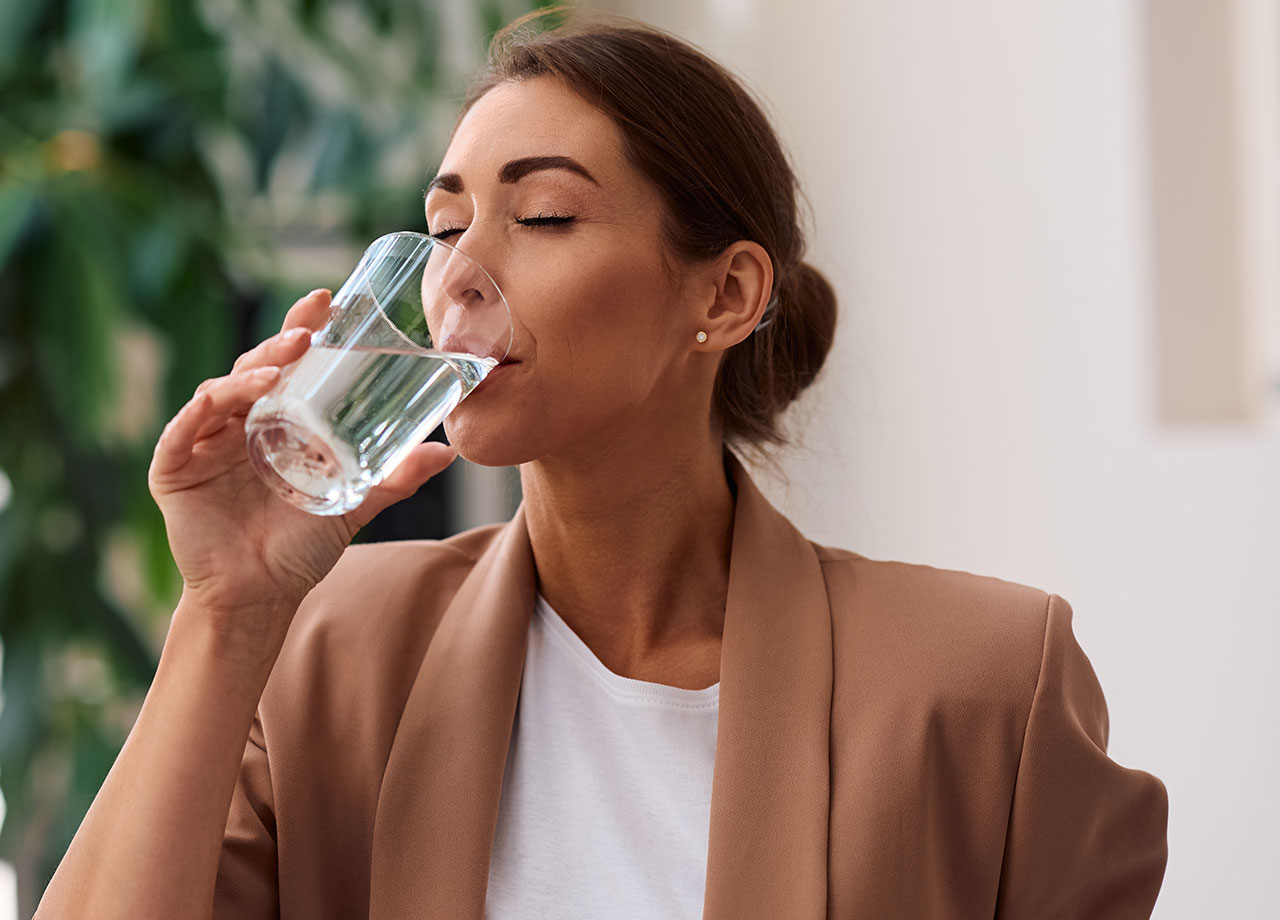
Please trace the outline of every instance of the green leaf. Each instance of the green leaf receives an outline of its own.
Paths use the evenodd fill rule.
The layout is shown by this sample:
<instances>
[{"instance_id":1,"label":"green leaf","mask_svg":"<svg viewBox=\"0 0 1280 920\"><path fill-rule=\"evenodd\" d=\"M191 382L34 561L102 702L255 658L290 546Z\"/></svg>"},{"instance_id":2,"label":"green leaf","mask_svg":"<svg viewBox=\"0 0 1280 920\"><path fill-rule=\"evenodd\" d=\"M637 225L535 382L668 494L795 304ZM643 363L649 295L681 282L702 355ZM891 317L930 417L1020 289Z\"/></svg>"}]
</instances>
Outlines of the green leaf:
<instances>
[{"instance_id":1,"label":"green leaf","mask_svg":"<svg viewBox=\"0 0 1280 920\"><path fill-rule=\"evenodd\" d=\"M47 732L48 725L42 697L33 689L41 687L43 673L41 648L34 636L6 631L3 636L3 706L0 710L0 789L3 793L7 808L4 824L0 831L0 854L11 856L24 828L31 764Z\"/></svg>"},{"instance_id":2,"label":"green leaf","mask_svg":"<svg viewBox=\"0 0 1280 920\"><path fill-rule=\"evenodd\" d=\"M68 23L68 38L78 69L80 90L92 109L108 110L120 92L141 48L151 4L145 0L70 0Z\"/></svg>"},{"instance_id":3,"label":"green leaf","mask_svg":"<svg viewBox=\"0 0 1280 920\"><path fill-rule=\"evenodd\" d=\"M286 137L303 104L302 96L289 73L273 56L269 61L263 82L260 113L255 131L255 175L258 188L263 191L267 188L272 167L277 156L283 148Z\"/></svg>"},{"instance_id":4,"label":"green leaf","mask_svg":"<svg viewBox=\"0 0 1280 920\"><path fill-rule=\"evenodd\" d=\"M5 0L0 5L0 81L5 78L20 65L22 58L21 52L39 20L40 14L48 8L45 0Z\"/></svg>"},{"instance_id":5,"label":"green leaf","mask_svg":"<svg viewBox=\"0 0 1280 920\"><path fill-rule=\"evenodd\" d=\"M36 361L43 383L75 444L87 445L97 440L104 428L107 411L115 397L117 382L112 333L125 309L120 266L106 246L85 245L77 231L87 227L89 238L115 233L109 221L95 219L102 217L89 196L79 196L78 208L58 207L36 292L37 302L31 305L37 337L35 344Z\"/></svg>"},{"instance_id":6,"label":"green leaf","mask_svg":"<svg viewBox=\"0 0 1280 920\"><path fill-rule=\"evenodd\" d=\"M6 475L15 480L11 486L13 490L9 506L0 513L0 635L4 632L13 608L12 582L14 572L32 538L34 509L39 496L29 494L32 490L28 488L18 489L16 479L17 470L12 464L6 468Z\"/></svg>"},{"instance_id":7,"label":"green leaf","mask_svg":"<svg viewBox=\"0 0 1280 920\"><path fill-rule=\"evenodd\" d=\"M139 228L132 236L130 257L135 289L138 296L149 302L161 301L172 288L182 266L187 259L190 244L184 227L176 220L168 219L168 215L157 215L155 219Z\"/></svg>"},{"instance_id":8,"label":"green leaf","mask_svg":"<svg viewBox=\"0 0 1280 920\"><path fill-rule=\"evenodd\" d=\"M36 210L37 196L30 186L19 182L10 181L0 183L0 272L3 272L9 259L19 242L25 227Z\"/></svg>"}]
</instances>

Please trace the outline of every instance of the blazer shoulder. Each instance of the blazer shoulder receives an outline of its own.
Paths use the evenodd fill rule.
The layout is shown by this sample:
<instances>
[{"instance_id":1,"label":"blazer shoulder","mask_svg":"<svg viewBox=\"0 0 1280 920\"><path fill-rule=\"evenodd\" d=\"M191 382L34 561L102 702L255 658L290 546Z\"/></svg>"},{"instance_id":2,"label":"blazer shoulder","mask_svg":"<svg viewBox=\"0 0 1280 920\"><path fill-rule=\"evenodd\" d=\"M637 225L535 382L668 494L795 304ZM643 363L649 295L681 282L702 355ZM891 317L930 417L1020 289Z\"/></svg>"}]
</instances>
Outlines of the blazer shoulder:
<instances>
[{"instance_id":1,"label":"blazer shoulder","mask_svg":"<svg viewBox=\"0 0 1280 920\"><path fill-rule=\"evenodd\" d=\"M444 539L411 539L349 545L325 581L337 575L339 579L350 573L367 573L380 567L396 567L409 557L418 565L429 566L471 565L475 563L507 524L495 523L472 528Z\"/></svg>"},{"instance_id":2,"label":"blazer shoulder","mask_svg":"<svg viewBox=\"0 0 1280 920\"><path fill-rule=\"evenodd\" d=\"M349 545L327 577L311 592L303 608L332 610L333 602L343 605L366 603L371 592L377 593L405 582L438 579L446 584L460 573L464 578L505 525L492 524L470 529L445 539L416 539Z\"/></svg>"},{"instance_id":3,"label":"blazer shoulder","mask_svg":"<svg viewBox=\"0 0 1280 920\"><path fill-rule=\"evenodd\" d=\"M828 590L837 667L895 668L901 676L895 680L928 695L969 698L978 701L1011 703L1021 710L1028 706L1040 671L1053 595L1039 588L992 576L910 562L875 559L847 550L814 544Z\"/></svg>"},{"instance_id":4,"label":"blazer shoulder","mask_svg":"<svg viewBox=\"0 0 1280 920\"><path fill-rule=\"evenodd\" d=\"M504 525L492 524L471 529L442 540L420 539L349 545L328 575L307 595L295 615L273 673L273 681L298 683L331 678L355 680L358 672L367 675L380 669L389 676L398 670L413 670L419 661L452 597ZM374 668L357 667L359 661Z\"/></svg>"},{"instance_id":5,"label":"blazer shoulder","mask_svg":"<svg viewBox=\"0 0 1280 920\"><path fill-rule=\"evenodd\" d=\"M847 549L812 543L830 590L834 589L833 608L838 599L849 593L871 593L876 596L885 591L905 592L905 598L919 602L930 598L945 605L971 605L1002 612L1012 607L1025 613L1028 609L1038 611L1035 617L1043 628L1050 593L1039 588L993 576L905 561L874 559ZM982 610L966 610L979 616Z\"/></svg>"}]
</instances>

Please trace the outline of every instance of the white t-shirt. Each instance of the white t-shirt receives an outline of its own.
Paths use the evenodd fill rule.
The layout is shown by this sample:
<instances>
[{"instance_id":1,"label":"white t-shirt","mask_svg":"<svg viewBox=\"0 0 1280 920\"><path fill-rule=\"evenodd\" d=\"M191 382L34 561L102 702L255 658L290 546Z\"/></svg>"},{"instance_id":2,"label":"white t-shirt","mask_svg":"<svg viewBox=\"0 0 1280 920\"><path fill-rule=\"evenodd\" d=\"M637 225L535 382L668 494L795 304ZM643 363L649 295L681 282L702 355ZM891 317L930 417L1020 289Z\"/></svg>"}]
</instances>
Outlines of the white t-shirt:
<instances>
[{"instance_id":1,"label":"white t-shirt","mask_svg":"<svg viewBox=\"0 0 1280 920\"><path fill-rule=\"evenodd\" d=\"M611 672L537 593L492 850L485 920L612 918L616 920L697 920L702 914L720 683L695 691L627 678Z\"/></svg>"}]
</instances>

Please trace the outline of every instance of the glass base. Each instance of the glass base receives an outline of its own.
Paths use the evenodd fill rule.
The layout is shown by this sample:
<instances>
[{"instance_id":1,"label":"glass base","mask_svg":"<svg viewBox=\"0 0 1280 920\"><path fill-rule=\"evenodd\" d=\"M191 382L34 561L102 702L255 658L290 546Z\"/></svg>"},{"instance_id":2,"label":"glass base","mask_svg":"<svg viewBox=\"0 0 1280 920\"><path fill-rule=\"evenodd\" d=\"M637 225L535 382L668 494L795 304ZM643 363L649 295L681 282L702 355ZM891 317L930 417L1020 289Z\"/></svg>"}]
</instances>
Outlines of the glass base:
<instances>
[{"instance_id":1,"label":"glass base","mask_svg":"<svg viewBox=\"0 0 1280 920\"><path fill-rule=\"evenodd\" d=\"M366 496L369 486L353 487L350 471L345 469L337 453L320 435L285 415L273 413L248 419L246 442L249 459L256 473L277 495L299 508L314 515L333 516L344 514L359 506Z\"/></svg>"}]
</instances>

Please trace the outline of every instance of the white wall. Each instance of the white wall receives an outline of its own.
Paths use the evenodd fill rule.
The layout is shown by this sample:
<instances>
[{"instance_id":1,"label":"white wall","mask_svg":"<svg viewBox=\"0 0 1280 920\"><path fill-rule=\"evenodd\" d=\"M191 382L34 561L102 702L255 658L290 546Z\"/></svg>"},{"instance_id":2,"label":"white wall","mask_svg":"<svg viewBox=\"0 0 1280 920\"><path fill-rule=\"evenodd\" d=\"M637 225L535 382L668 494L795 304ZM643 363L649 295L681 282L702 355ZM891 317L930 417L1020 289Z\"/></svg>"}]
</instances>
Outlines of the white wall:
<instances>
[{"instance_id":1,"label":"white wall","mask_svg":"<svg viewBox=\"0 0 1280 920\"><path fill-rule=\"evenodd\" d=\"M1094 664L1110 703L1112 757L1160 776L1170 789L1170 858L1156 918L1275 917L1277 899L1268 882L1280 858L1280 665L1280 427L1274 405L1263 425L1173 430L1159 428L1154 411L1154 317L1142 6L1135 0L983 0L811 0L767 5L761 0L600 0L689 37L741 73L765 96L794 155L817 217L812 259L837 283L842 323L829 373L808 402L807 447L786 458L791 485L761 483L811 537L864 553L993 575L1060 593L1074 605L1076 633Z\"/></svg>"}]
</instances>

